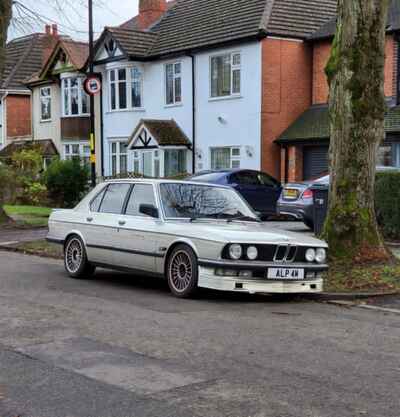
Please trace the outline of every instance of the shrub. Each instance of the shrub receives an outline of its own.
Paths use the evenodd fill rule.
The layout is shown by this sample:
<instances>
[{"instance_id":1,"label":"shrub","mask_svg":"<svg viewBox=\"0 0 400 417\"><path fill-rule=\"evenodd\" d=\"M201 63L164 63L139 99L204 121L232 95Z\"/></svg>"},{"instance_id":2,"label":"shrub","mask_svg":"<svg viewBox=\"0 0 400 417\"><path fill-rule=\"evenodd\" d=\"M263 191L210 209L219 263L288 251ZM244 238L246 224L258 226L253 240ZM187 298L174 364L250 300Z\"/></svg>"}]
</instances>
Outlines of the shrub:
<instances>
[{"instance_id":1,"label":"shrub","mask_svg":"<svg viewBox=\"0 0 400 417\"><path fill-rule=\"evenodd\" d=\"M378 173L376 181L376 194L375 198L376 202L376 209L378 222L382 229L383 234L387 238L396 239L400 239L400 172L394 171L387 171L389 172Z\"/></svg>"},{"instance_id":2,"label":"shrub","mask_svg":"<svg viewBox=\"0 0 400 417\"><path fill-rule=\"evenodd\" d=\"M74 207L88 190L89 176L89 171L86 166L82 166L79 159L75 159L66 161L57 160L53 161L42 177L47 188L49 197L53 204L59 207L68 208Z\"/></svg>"}]
</instances>

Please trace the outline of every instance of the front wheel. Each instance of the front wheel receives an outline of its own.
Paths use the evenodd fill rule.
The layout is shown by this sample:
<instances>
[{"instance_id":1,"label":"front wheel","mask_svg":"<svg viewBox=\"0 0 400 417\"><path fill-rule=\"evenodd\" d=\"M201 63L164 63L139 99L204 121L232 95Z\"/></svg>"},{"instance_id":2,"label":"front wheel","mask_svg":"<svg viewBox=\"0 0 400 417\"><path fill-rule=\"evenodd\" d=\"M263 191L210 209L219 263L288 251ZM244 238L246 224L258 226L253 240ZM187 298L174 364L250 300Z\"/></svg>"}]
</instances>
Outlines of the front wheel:
<instances>
[{"instance_id":1,"label":"front wheel","mask_svg":"<svg viewBox=\"0 0 400 417\"><path fill-rule=\"evenodd\" d=\"M193 250L188 245L178 245L172 252L168 259L167 266L167 278L169 287L174 296L181 298L188 298L194 296L198 289L198 265L197 258Z\"/></svg>"},{"instance_id":2,"label":"front wheel","mask_svg":"<svg viewBox=\"0 0 400 417\"><path fill-rule=\"evenodd\" d=\"M88 262L86 251L84 244L82 240L79 236L71 236L67 241L65 245L64 252L64 265L66 270L70 277L78 279L82 279L89 278L94 274L96 268Z\"/></svg>"}]
</instances>

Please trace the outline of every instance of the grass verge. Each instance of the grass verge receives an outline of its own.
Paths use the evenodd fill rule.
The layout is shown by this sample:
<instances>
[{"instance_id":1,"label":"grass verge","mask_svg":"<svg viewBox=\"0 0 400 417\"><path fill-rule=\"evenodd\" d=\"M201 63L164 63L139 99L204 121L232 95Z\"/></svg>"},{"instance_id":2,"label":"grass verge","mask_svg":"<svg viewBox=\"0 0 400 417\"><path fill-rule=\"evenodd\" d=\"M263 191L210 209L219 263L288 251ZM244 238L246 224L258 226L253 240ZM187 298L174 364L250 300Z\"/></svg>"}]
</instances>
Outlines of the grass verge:
<instances>
[{"instance_id":1,"label":"grass verge","mask_svg":"<svg viewBox=\"0 0 400 417\"><path fill-rule=\"evenodd\" d=\"M57 259L63 259L63 254L62 247L63 246L48 242L45 240L36 240L38 241L26 242L22 242L16 245L11 246L7 249L14 251L19 252L26 254L33 255Z\"/></svg>"},{"instance_id":2,"label":"grass verge","mask_svg":"<svg viewBox=\"0 0 400 417\"><path fill-rule=\"evenodd\" d=\"M6 214L16 222L16 226L29 227L46 227L48 224L48 219L51 213L52 209L45 207L28 206L12 205L5 205L4 208Z\"/></svg>"},{"instance_id":3,"label":"grass verge","mask_svg":"<svg viewBox=\"0 0 400 417\"><path fill-rule=\"evenodd\" d=\"M338 265L332 266L328 273L324 276L325 282L325 291L330 292L341 292L345 293L360 292L377 292L400 291L400 263L394 260L384 264L348 265Z\"/></svg>"}]
</instances>

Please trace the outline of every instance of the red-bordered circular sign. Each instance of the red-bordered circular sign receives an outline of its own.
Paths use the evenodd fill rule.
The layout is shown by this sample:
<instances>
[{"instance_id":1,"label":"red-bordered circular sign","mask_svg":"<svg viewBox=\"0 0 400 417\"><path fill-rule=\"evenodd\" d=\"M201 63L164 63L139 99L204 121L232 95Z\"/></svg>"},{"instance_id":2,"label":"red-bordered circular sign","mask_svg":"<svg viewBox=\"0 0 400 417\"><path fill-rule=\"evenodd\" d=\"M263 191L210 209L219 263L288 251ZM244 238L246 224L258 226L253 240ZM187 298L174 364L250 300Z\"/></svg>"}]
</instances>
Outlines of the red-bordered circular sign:
<instances>
[{"instance_id":1,"label":"red-bordered circular sign","mask_svg":"<svg viewBox=\"0 0 400 417\"><path fill-rule=\"evenodd\" d=\"M91 76L87 77L84 83L84 89L86 93L90 95L94 95L98 94L101 90L101 83L99 79L95 76Z\"/></svg>"}]
</instances>

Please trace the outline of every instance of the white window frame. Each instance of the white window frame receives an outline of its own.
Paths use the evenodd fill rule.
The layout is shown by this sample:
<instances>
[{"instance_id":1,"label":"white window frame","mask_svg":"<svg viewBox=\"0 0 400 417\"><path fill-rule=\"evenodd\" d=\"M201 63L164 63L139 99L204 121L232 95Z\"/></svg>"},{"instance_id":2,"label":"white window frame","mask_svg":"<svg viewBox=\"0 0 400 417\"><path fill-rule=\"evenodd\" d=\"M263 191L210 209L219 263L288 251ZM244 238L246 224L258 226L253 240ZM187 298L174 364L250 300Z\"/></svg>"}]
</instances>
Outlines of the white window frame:
<instances>
[{"instance_id":1,"label":"white window frame","mask_svg":"<svg viewBox=\"0 0 400 417\"><path fill-rule=\"evenodd\" d=\"M52 118L52 90L51 86L44 86L46 87L41 87L39 91L40 105L40 114L41 116L40 121L43 122L51 122ZM48 118L43 118L42 106L43 102L44 99L48 99L50 104L49 103L50 117ZM41 92L45 90L49 90L49 94L45 95L44 97Z\"/></svg>"},{"instance_id":2,"label":"white window frame","mask_svg":"<svg viewBox=\"0 0 400 417\"><path fill-rule=\"evenodd\" d=\"M62 118L73 117L85 117L90 115L90 101L87 95L87 112L83 113L82 109L83 107L83 102L82 98L85 93L83 88L83 84L84 80L83 77L77 76L73 76L69 77L61 79L61 88L62 92L61 96L62 104ZM78 82L78 114L72 114L71 88L71 81L76 78ZM66 92L68 92L67 99L68 113L65 112L65 106ZM65 82L68 85L65 88Z\"/></svg>"},{"instance_id":3,"label":"white window frame","mask_svg":"<svg viewBox=\"0 0 400 417\"><path fill-rule=\"evenodd\" d=\"M114 175L113 168L113 158L115 155L116 163L116 170L115 175L125 174L128 173L129 169L129 164L128 157L129 155L128 148L126 148L126 152L121 152L121 144L125 144L128 145L128 141L126 140L120 139L122 140L114 140L109 142L110 167L111 176L112 175ZM121 159L124 155L126 158L126 170L125 172L121 172ZM116 151L114 154L113 149L113 145L116 145Z\"/></svg>"},{"instance_id":4,"label":"white window frame","mask_svg":"<svg viewBox=\"0 0 400 417\"><path fill-rule=\"evenodd\" d=\"M86 158L87 164L89 164L90 160L90 143L88 142L63 142L63 159L66 160L70 160L74 158L75 157L79 157L82 162L83 165ZM70 152L67 153L67 147L72 150L72 146L78 146L79 148L79 154ZM88 152L85 152L85 147L86 147Z\"/></svg>"},{"instance_id":5,"label":"white window frame","mask_svg":"<svg viewBox=\"0 0 400 417\"><path fill-rule=\"evenodd\" d=\"M136 66L117 67L108 69L107 74L108 83L109 109L110 112L133 111L144 111L143 97L144 87L143 89L144 79L143 74L143 70L140 66L134 65ZM132 99L132 87L134 80L132 76L132 73L134 69L138 70L140 74L140 94L141 102L139 107L134 107ZM121 82L125 83L126 98L127 106L126 108L120 108L119 85ZM114 110L112 107L112 102L111 87L113 83L115 86L115 91L116 107ZM126 76L126 80L119 81L119 70L125 70ZM111 75L114 71L114 75L115 73L114 81L111 81Z\"/></svg>"},{"instance_id":6,"label":"white window frame","mask_svg":"<svg viewBox=\"0 0 400 417\"><path fill-rule=\"evenodd\" d=\"M242 62L243 56L241 51L231 51L233 52L220 53L211 55L209 61L209 100L218 100L230 98L236 98L241 97L242 93L242 79L243 81L242 72ZM212 92L213 82L213 78L212 67L213 59L220 58L226 56L230 56L230 67L231 65L230 74L230 94L221 96L217 95L213 96L213 90ZM240 75L240 91L233 93L233 87L234 79L233 75L235 71L239 71ZM239 56L240 63L235 65L234 61L234 57Z\"/></svg>"},{"instance_id":7,"label":"white window frame","mask_svg":"<svg viewBox=\"0 0 400 417\"><path fill-rule=\"evenodd\" d=\"M168 107L179 106L183 104L183 89L182 78L183 80L182 73L183 65L181 61L175 61L173 62L169 62L165 63L164 68L164 86L165 106ZM167 76L167 68L172 65L173 69L173 102L168 104L168 92L167 87L168 89ZM176 79L180 79L181 88L181 92L180 101L177 100L176 91ZM180 72L176 74L176 65L180 65Z\"/></svg>"},{"instance_id":8,"label":"white window frame","mask_svg":"<svg viewBox=\"0 0 400 417\"><path fill-rule=\"evenodd\" d=\"M212 166L212 153L214 150L225 149L230 149L230 166L225 169L240 169L241 167L242 155L242 150L240 146L219 146L217 147L211 147L210 149L209 158L210 156L210 161L209 165L211 170L217 169ZM238 151L238 155L235 155L236 151Z\"/></svg>"}]
</instances>

